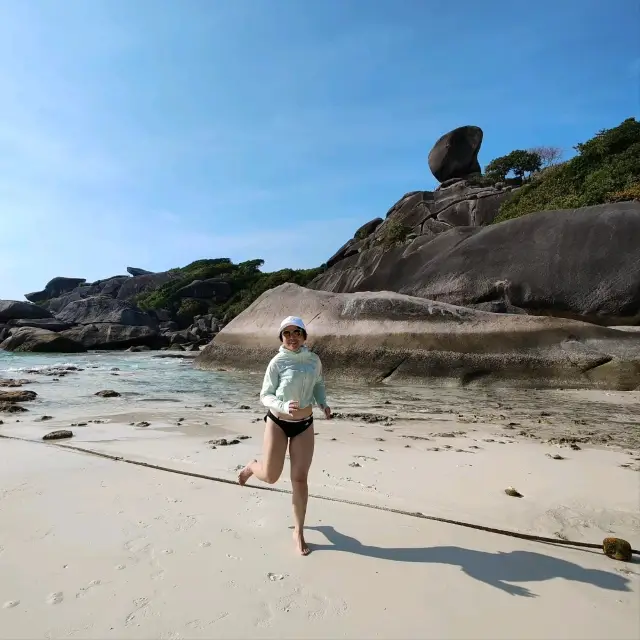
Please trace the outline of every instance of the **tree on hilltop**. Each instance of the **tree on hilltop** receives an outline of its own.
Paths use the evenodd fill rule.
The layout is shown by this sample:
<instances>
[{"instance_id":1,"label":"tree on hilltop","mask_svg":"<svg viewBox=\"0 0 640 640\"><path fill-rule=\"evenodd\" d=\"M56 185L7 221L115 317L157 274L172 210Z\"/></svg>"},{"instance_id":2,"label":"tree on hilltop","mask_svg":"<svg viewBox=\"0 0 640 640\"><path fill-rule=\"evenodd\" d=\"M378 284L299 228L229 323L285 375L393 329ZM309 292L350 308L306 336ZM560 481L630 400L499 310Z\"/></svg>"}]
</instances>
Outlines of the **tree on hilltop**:
<instances>
[{"instance_id":1,"label":"tree on hilltop","mask_svg":"<svg viewBox=\"0 0 640 640\"><path fill-rule=\"evenodd\" d=\"M559 163L563 155L563 151L561 148L552 146L540 146L530 149L529 151L536 154L540 157L542 169Z\"/></svg>"},{"instance_id":2,"label":"tree on hilltop","mask_svg":"<svg viewBox=\"0 0 640 640\"><path fill-rule=\"evenodd\" d=\"M526 173L530 174L536 171L539 171L542 165L542 159L536 152L523 150L514 150L510 154L495 159L485 166L485 174L496 181L502 181L506 179L507 175L511 172L518 178L523 179Z\"/></svg>"}]
</instances>

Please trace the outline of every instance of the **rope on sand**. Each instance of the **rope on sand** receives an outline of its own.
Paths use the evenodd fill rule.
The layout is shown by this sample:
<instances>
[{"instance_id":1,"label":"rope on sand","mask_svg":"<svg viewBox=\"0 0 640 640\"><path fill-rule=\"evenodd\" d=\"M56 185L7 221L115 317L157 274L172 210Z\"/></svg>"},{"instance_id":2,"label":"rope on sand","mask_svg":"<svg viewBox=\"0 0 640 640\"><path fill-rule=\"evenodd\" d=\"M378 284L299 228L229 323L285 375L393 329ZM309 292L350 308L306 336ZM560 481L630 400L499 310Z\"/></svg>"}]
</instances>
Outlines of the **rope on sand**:
<instances>
[{"instance_id":1,"label":"rope on sand","mask_svg":"<svg viewBox=\"0 0 640 640\"><path fill-rule=\"evenodd\" d=\"M530 541L582 548L603 550L602 544L566 540L535 535L500 529L477 524L460 521L379 505L352 500L310 493L308 497L322 500L352 505L412 517L454 525ZM105 453L82 447L51 442L44 442L0 434L0 438L45 445L95 456L114 461L126 463L169 473L227 484L236 486L240 486L237 481L215 476L171 468ZM263 485L251 485L251 488L279 493L291 494L291 490ZM640 550L632 549L631 554L640 555Z\"/></svg>"}]
</instances>

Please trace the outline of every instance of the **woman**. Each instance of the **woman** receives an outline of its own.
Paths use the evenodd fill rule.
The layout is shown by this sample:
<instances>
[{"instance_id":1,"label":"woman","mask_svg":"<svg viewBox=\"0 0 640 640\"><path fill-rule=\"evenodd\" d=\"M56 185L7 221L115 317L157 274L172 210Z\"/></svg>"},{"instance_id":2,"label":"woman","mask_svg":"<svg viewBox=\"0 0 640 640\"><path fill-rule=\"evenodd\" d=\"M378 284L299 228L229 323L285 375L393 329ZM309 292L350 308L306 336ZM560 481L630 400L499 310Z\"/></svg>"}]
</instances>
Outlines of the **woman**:
<instances>
[{"instance_id":1,"label":"woman","mask_svg":"<svg viewBox=\"0 0 640 640\"><path fill-rule=\"evenodd\" d=\"M282 321L279 331L279 338L282 343L277 354L271 360L266 371L260 395L261 402L268 408L264 438L262 462L252 461L239 472L238 481L243 486L252 475L264 482L274 484L279 479L282 472L288 445L291 469L292 499L295 523L294 532L294 542L299 553L306 556L311 551L305 542L303 530L308 499L308 475L314 452L313 401L323 410L326 419L332 419L331 409L327 405L321 360L304 345L308 335L302 319L290 315Z\"/></svg>"}]
</instances>

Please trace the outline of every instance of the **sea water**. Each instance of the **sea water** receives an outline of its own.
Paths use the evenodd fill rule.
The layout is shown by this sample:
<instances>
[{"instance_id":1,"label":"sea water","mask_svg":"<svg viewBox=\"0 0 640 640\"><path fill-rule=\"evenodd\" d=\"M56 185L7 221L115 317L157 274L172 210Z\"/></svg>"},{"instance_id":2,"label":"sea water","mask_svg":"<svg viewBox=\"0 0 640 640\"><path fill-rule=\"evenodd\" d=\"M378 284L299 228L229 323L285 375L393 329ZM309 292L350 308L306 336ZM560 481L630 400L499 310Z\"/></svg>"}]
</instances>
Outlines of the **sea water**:
<instances>
[{"instance_id":1,"label":"sea water","mask_svg":"<svg viewBox=\"0 0 640 640\"><path fill-rule=\"evenodd\" d=\"M33 419L38 415L73 415L77 420L88 415L116 414L177 409L210 405L218 412L236 412L246 408L264 413L259 396L264 373L232 370L201 370L195 367L192 357L172 357L156 352L92 352L80 354L24 354L0 351L0 378L18 378L30 381L22 387L38 393L36 401L22 403ZM489 421L497 426L514 421L514 428L522 421L533 422L543 431L548 422L569 432L579 431L589 433L624 431L634 443L640 440L637 424L640 419L640 392L568 390L455 387L444 388L426 379L422 384L409 387L383 384L371 386L354 379L351 383L327 381L327 398L332 409L368 423L366 414L413 420L425 418L448 425L452 417L463 414L466 422ZM99 390L116 390L121 396L107 399L95 395ZM65 375L55 373L66 367L78 368Z\"/></svg>"},{"instance_id":2,"label":"sea water","mask_svg":"<svg viewBox=\"0 0 640 640\"><path fill-rule=\"evenodd\" d=\"M98 391L110 389L117 391L121 397L109 399L110 407L117 408L121 405L137 405L158 402L179 402L183 404L209 403L219 408L235 408L243 402L253 404L258 399L262 377L254 374L218 371L204 371L193 367L193 358L157 357L157 354L106 351L80 354L23 354L0 351L0 378L15 378L29 380L25 387L38 393L38 411L52 412L57 409L78 410L104 406L105 399L95 395ZM67 368L72 369L65 375L57 375Z\"/></svg>"}]
</instances>

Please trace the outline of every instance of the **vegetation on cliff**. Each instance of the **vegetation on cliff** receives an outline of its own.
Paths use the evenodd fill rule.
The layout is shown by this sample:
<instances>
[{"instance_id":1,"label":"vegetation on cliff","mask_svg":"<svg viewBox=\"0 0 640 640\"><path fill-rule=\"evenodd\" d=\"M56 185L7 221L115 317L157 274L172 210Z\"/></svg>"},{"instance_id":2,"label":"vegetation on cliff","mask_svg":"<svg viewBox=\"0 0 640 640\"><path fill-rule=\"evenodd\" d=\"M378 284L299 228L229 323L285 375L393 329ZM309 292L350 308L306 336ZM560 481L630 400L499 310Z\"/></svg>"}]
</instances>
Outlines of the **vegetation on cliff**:
<instances>
[{"instance_id":1,"label":"vegetation on cliff","mask_svg":"<svg viewBox=\"0 0 640 640\"><path fill-rule=\"evenodd\" d=\"M196 315L210 313L219 318L228 321L243 311L258 297L267 290L288 282L293 282L305 287L313 278L323 271L323 267L312 269L285 269L273 272L261 272L264 260L256 259L235 264L228 258L198 260L184 267L172 270L179 276L155 290L138 296L136 302L143 309L166 309L183 324L189 324ZM183 296L179 291L197 280L211 280L218 280L229 284L231 291L230 297L223 301L217 302L212 298L195 298Z\"/></svg>"},{"instance_id":2,"label":"vegetation on cliff","mask_svg":"<svg viewBox=\"0 0 640 640\"><path fill-rule=\"evenodd\" d=\"M577 155L568 161L547 167L536 173L508 200L501 205L499 214L493 222L496 223L538 211L576 208L618 201L640 199L640 123L634 118L628 118L616 127L600 131L591 139L576 146ZM504 159L510 156L494 160L487 168L498 166L504 171Z\"/></svg>"}]
</instances>

